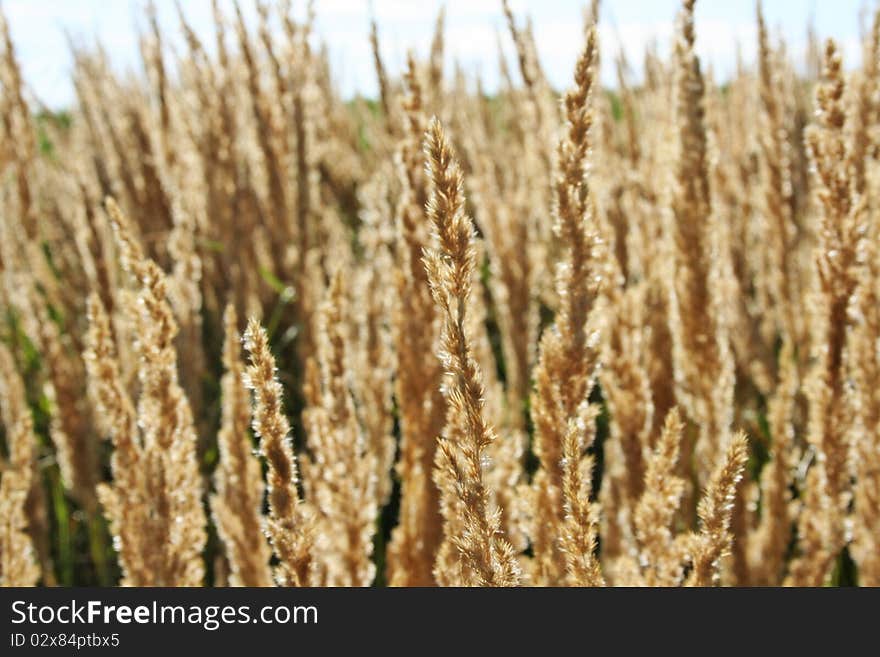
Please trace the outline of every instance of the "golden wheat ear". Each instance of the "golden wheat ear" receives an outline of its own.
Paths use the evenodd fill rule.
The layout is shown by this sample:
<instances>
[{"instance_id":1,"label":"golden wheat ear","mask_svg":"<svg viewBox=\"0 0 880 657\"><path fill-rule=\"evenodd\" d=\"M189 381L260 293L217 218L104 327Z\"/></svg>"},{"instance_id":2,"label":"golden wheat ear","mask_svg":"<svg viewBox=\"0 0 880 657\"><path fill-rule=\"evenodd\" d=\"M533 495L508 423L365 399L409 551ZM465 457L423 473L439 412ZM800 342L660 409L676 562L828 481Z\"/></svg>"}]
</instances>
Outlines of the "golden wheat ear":
<instances>
[{"instance_id":1,"label":"golden wheat ear","mask_svg":"<svg viewBox=\"0 0 880 657\"><path fill-rule=\"evenodd\" d=\"M425 140L425 149L431 183L427 212L433 227L433 245L424 251L424 261L429 283L442 320L440 359L448 377L445 391L449 406L445 433L439 440L440 464L446 475L438 479L454 489L445 491L447 498L457 498L459 503L446 509L458 516L446 518L446 539L457 549L461 563L463 585L512 586L519 582L519 568L510 549L500 538L500 515L491 509L483 472L483 453L495 439L495 430L486 420L482 373L473 355L472 340L465 327L476 260L473 225L465 213L462 172L439 121L435 117L429 124Z\"/></svg>"},{"instance_id":2,"label":"golden wheat ear","mask_svg":"<svg viewBox=\"0 0 880 657\"><path fill-rule=\"evenodd\" d=\"M247 370L246 383L253 393L253 430L260 440L259 448L268 465L267 482L269 513L267 522L268 534L279 563L276 574L279 584L289 586L306 586L312 583L312 552L314 540L314 520L310 512L302 503L297 486L299 478L297 463L291 444L291 431L289 422L283 411L283 389L276 376L276 361L271 352L266 331L255 318L250 318L244 336L245 347L250 356L250 364Z\"/></svg>"},{"instance_id":3,"label":"golden wheat ear","mask_svg":"<svg viewBox=\"0 0 880 657\"><path fill-rule=\"evenodd\" d=\"M590 461L583 455L595 436L593 424L595 416L587 404L594 382L599 353L590 326L596 319L591 315L598 290L594 268L598 235L594 221L594 202L587 176L588 158L591 146L597 51L596 29L588 30L586 45L575 67L575 86L564 96L563 105L567 120L564 134L558 145L554 213L556 222L554 228L564 251L563 261L557 266L556 291L560 304L553 326L546 330L540 342L538 361L534 372L535 386L532 403L535 432L533 444L541 466L532 483L533 516L537 521L531 532L536 564L536 578L541 585L595 585L604 583L593 549L596 542L597 512L589 500L591 494Z\"/></svg>"},{"instance_id":4,"label":"golden wheat ear","mask_svg":"<svg viewBox=\"0 0 880 657\"><path fill-rule=\"evenodd\" d=\"M688 586L710 586L718 583L720 579L720 559L729 552L733 538L730 532L730 526L737 486L742 477L749 452L748 441L744 433L738 433L732 439L723 458L718 464L699 503L698 511L701 523L700 531L693 541L692 570L687 582Z\"/></svg>"},{"instance_id":5,"label":"golden wheat ear","mask_svg":"<svg viewBox=\"0 0 880 657\"><path fill-rule=\"evenodd\" d=\"M214 474L216 492L210 499L214 522L224 545L230 584L234 586L270 586L272 582L270 566L271 549L266 539L264 529L265 520L262 513L264 486L259 460L253 455L253 447L249 429L251 421L251 404L245 382L237 315L233 304L228 304L224 312L224 338L222 358L224 370L221 380L221 424L217 438L220 463Z\"/></svg>"}]
</instances>

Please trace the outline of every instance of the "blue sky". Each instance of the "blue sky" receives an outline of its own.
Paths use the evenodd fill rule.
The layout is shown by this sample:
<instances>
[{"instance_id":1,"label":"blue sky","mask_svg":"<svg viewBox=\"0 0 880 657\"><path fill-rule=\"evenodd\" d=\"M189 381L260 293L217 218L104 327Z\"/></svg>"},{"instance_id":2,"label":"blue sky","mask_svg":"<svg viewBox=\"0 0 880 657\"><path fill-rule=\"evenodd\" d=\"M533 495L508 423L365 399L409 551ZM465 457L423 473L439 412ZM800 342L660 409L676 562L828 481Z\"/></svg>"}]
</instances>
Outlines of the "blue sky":
<instances>
[{"instance_id":1,"label":"blue sky","mask_svg":"<svg viewBox=\"0 0 880 657\"><path fill-rule=\"evenodd\" d=\"M410 47L423 54L429 46L436 11L445 3L447 11L447 51L450 68L453 56L469 71L479 70L490 90L497 81L496 32L505 30L499 0L326 0L316 0L317 32L328 44L339 87L347 96L357 92L373 95L376 87L367 37L371 4L380 26L383 53L390 69L398 71ZM69 80L71 61L63 34L66 29L85 44L97 36L103 43L120 71L138 68L137 28L142 22L143 0L0 0L10 26L29 87L40 100L55 108L69 103L74 95ZM785 37L794 56L804 53L807 22L812 15L818 34L839 39L849 64L859 61L859 24L867 6L873 7L874 0L764 0L765 14L774 33ZM611 53L622 46L633 63L639 64L646 44L655 39L663 52L668 50L679 0L603 0L600 33L605 54L603 77L609 85L614 79ZM582 7L588 0L512 0L511 4L519 16L530 15L534 23L541 59L552 83L559 88L567 86L581 42ZM697 5L698 51L722 78L734 68L738 42L747 61L751 61L755 46L754 4L753 0L701 0ZM186 15L207 43L212 33L210 0L181 0ZM155 0L163 27L175 38L180 38L172 0ZM255 15L250 0L241 0L246 15L252 21ZM503 44L512 60L512 48L504 34ZM306 0L294 0L294 6L302 11ZM222 2L231 12L231 0Z\"/></svg>"}]
</instances>

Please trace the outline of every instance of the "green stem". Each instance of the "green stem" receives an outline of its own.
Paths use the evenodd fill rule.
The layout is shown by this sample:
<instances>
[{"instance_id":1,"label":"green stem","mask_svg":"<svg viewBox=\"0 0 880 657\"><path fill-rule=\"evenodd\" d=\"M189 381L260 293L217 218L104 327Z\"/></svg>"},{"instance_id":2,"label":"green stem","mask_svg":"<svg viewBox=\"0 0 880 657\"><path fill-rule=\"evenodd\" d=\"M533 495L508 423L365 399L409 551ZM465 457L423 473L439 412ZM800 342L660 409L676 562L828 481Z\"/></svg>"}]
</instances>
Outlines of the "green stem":
<instances>
[{"instance_id":1,"label":"green stem","mask_svg":"<svg viewBox=\"0 0 880 657\"><path fill-rule=\"evenodd\" d=\"M113 586L113 583L107 556L109 551L108 535L100 512L95 508L88 512L88 519L89 545L92 559L95 566L98 583L102 586Z\"/></svg>"},{"instance_id":2,"label":"green stem","mask_svg":"<svg viewBox=\"0 0 880 657\"><path fill-rule=\"evenodd\" d=\"M57 544L58 552L57 565L59 572L59 580L62 585L70 586L74 585L74 566L70 527L70 517L67 502L65 498L59 472L56 465L49 470L52 504L55 514L57 533Z\"/></svg>"}]
</instances>

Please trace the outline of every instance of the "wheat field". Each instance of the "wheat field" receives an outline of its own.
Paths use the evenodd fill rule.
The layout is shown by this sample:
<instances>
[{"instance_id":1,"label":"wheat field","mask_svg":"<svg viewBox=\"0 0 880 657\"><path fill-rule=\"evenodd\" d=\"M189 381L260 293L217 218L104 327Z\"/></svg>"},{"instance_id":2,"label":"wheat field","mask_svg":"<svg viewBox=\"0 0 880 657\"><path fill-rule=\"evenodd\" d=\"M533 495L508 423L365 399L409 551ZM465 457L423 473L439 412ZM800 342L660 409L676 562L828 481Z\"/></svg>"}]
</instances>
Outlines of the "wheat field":
<instances>
[{"instance_id":1,"label":"wheat field","mask_svg":"<svg viewBox=\"0 0 880 657\"><path fill-rule=\"evenodd\" d=\"M410 53L401 79L389 75L381 55L381 24L369 26L379 97L344 99L308 16L295 20L289 2L256 3L258 22L248 26L238 5L214 2L214 44L203 43L178 6L184 49L172 48L152 6L145 7L140 47L144 75L120 74L105 49L71 44L76 101L66 112L50 112L31 99L14 46L14 25L0 25L0 584L167 586L880 586L880 11L865 31L861 67L845 67L836 41L811 39L805 61L797 61L756 10L757 61L720 83L697 57L693 0L683 0L669 57L649 47L638 66L601 47L598 2L585 10L580 54L565 91L550 87L530 22L499 1L517 66L503 68L497 94L462 69L448 76L442 11L425 61ZM600 58L617 58L618 82L606 89L598 77Z\"/></svg>"}]
</instances>

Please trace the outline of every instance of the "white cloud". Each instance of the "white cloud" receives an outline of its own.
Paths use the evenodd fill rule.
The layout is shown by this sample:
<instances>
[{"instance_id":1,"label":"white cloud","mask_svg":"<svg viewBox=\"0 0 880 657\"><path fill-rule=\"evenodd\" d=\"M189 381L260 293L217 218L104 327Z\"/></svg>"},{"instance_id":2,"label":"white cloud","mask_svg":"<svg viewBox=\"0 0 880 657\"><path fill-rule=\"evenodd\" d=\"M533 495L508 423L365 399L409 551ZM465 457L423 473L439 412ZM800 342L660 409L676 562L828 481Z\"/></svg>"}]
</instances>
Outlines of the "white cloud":
<instances>
[{"instance_id":1,"label":"white cloud","mask_svg":"<svg viewBox=\"0 0 880 657\"><path fill-rule=\"evenodd\" d=\"M37 96L52 106L69 104L74 96L69 80L71 60L62 31L67 30L87 44L96 36L106 47L115 65L123 70L139 66L135 25L143 25L142 10L145 0L3 0L3 9L9 20L26 79ZM614 57L621 45L634 69L640 69L645 47L655 40L661 53L668 52L673 34L677 0L605 0L600 31L604 55L603 82L614 84ZM337 80L344 93L375 94L376 86L368 38L371 3L352 0L318 0L316 32L328 42ZM498 74L496 35L500 30L506 53L512 53L499 0L446 0L447 24L446 42L449 70L456 59L470 72L480 71L489 90L497 85ZM532 15L541 61L554 87L568 86L576 55L582 46L582 4L572 0L514 0L510 3L520 20ZM738 42L747 63L753 60L755 33L752 2L699 4L697 18L698 52L720 79L734 70ZM408 48L424 55L428 50L441 0L372 0L372 12L379 22L383 56L394 75L402 69ZM791 52L797 56L805 50L805 24L813 6L809 0L764 0L771 26L784 17L783 30ZM858 62L860 50L857 32L857 13L844 16L858 0L836 0L834 8L818 5L820 30L836 32L848 63ZM210 49L214 45L210 0L188 0L182 3L189 20ZM179 41L179 30L172 0L156 0L163 29ZM250 0L241 0L247 18L252 21L255 13ZM306 2L293 2L301 16ZM231 12L231 2L224 0L227 12Z\"/></svg>"}]
</instances>

